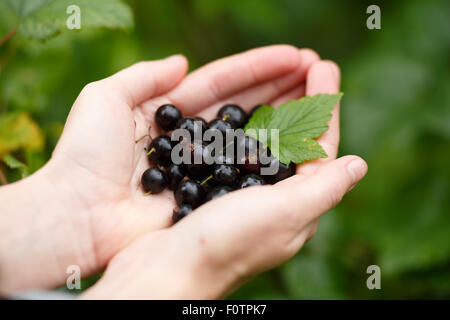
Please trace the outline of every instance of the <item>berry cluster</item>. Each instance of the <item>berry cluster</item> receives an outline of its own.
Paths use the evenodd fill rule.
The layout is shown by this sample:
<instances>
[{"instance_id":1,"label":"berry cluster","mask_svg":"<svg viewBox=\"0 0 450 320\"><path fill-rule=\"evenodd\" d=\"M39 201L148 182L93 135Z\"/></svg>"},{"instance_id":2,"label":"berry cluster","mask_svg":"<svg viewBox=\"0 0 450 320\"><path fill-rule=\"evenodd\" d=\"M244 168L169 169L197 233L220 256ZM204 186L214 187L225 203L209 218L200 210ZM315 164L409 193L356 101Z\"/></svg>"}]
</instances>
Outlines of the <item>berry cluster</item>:
<instances>
[{"instance_id":1,"label":"berry cluster","mask_svg":"<svg viewBox=\"0 0 450 320\"><path fill-rule=\"evenodd\" d=\"M249 118L260 106L255 106L248 115L241 107L231 104L224 105L218 112L217 118L208 123L204 119L197 117L183 117L181 111L175 106L171 104L166 104L159 107L155 115L155 122L162 131L167 133L176 129L185 129L191 137L187 150L191 161L187 163L174 164L171 158L172 149L183 140L174 141L167 135L160 135L152 140L147 150L148 159L157 167L149 168L142 175L141 182L144 189L148 194L155 194L161 192L167 187L174 191L175 200L178 206L174 211L173 219L174 223L191 213L197 207L208 201L219 197L234 190L252 186L276 183L293 175L296 167L294 163L284 164L270 154L270 150L264 148L257 140L245 135L241 138L234 138L232 145L225 148L240 148L244 151L240 157L237 156L238 152L233 152L233 157L228 157L226 152L222 152L214 157L214 164L207 164L203 159L208 147L206 142L202 140L194 140L194 137L202 137L206 130L217 130L225 138L228 129L244 128ZM279 169L273 174L261 176L261 168L274 165ZM267 157L265 161L261 161L263 154ZM201 161L194 161L194 159L201 159Z\"/></svg>"}]
</instances>

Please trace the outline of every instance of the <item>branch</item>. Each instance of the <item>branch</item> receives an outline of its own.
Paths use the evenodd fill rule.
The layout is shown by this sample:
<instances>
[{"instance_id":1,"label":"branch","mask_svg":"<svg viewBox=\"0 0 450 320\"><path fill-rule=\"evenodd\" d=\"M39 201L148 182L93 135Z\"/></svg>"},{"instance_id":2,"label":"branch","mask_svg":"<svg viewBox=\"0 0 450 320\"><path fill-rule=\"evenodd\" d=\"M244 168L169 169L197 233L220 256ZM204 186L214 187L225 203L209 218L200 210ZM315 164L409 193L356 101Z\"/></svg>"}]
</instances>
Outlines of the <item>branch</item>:
<instances>
[{"instance_id":1,"label":"branch","mask_svg":"<svg viewBox=\"0 0 450 320\"><path fill-rule=\"evenodd\" d=\"M1 46L7 41L15 35L17 31L17 28L14 28L10 30L0 41L0 46Z\"/></svg>"},{"instance_id":2,"label":"branch","mask_svg":"<svg viewBox=\"0 0 450 320\"><path fill-rule=\"evenodd\" d=\"M4 185L8 184L8 182L4 173L1 167L0 168L0 182L3 186Z\"/></svg>"}]
</instances>

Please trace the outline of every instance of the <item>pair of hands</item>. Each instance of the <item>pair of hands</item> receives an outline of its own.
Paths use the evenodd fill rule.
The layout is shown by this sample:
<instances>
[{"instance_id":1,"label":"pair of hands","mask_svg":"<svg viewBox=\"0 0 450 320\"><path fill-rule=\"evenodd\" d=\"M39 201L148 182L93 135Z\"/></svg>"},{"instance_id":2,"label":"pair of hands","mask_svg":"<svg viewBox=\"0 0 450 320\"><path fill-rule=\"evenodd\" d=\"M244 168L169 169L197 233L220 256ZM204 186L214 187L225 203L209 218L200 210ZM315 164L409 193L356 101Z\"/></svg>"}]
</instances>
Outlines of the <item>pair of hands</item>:
<instances>
[{"instance_id":1,"label":"pair of hands","mask_svg":"<svg viewBox=\"0 0 450 320\"><path fill-rule=\"evenodd\" d=\"M187 75L187 60L179 54L162 60L138 63L108 78L87 85L74 103L61 137L50 161L39 171L27 179L0 189L0 200L4 199L6 211L0 215L0 235L6 239L0 247L0 290L7 292L32 287L51 287L65 283L67 265L80 265L83 278L108 267L99 282L82 295L86 298L217 298L224 296L254 275L276 266L293 256L315 233L320 216L335 205L366 174L367 166L363 160L355 156L347 156L336 160L339 137L339 105L334 108L329 130L317 139L330 157L298 166L296 175L275 185L253 187L233 192L199 207L192 215L171 227L172 211L175 205L172 192L166 190L160 194L144 197L139 178L148 165L145 149L149 139L134 142L146 134L150 125L155 137L154 113L161 104L172 103L178 106L185 115L198 115L210 120L224 103L236 103L248 109L261 102L276 106L288 100L319 93L335 93L339 91L340 76L338 67L331 61L322 61L314 51L283 45L276 45L252 50L213 62ZM14 218L7 215L7 210L18 213Z\"/></svg>"}]
</instances>

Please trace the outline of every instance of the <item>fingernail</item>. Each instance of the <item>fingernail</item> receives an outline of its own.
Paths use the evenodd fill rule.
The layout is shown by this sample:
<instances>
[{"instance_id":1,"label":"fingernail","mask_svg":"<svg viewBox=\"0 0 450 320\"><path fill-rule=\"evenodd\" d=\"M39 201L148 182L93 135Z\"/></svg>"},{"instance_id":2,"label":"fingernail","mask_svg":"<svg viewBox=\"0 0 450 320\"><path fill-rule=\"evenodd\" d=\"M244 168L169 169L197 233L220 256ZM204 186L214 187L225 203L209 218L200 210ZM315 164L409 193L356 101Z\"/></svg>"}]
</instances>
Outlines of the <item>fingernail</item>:
<instances>
[{"instance_id":1,"label":"fingernail","mask_svg":"<svg viewBox=\"0 0 450 320\"><path fill-rule=\"evenodd\" d=\"M351 161L347 166L347 169L349 173L352 178L353 184L357 183L365 174L367 169L367 165L366 164L363 160L359 159Z\"/></svg>"}]
</instances>

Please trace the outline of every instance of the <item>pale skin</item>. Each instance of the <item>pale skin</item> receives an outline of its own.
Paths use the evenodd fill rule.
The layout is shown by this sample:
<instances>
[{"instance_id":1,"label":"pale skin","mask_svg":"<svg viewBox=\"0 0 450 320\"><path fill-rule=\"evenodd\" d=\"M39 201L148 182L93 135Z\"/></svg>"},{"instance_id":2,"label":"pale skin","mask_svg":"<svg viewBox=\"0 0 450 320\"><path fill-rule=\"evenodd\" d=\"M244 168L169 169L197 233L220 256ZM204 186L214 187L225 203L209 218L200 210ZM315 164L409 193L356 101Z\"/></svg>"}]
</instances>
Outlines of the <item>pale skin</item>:
<instances>
[{"instance_id":1,"label":"pale skin","mask_svg":"<svg viewBox=\"0 0 450 320\"><path fill-rule=\"evenodd\" d=\"M187 75L187 60L179 55L161 60L138 63L108 78L87 85L75 101L60 139L51 159L42 169L24 180L0 188L0 292L4 294L31 288L52 288L66 283L66 266L78 264L84 277L107 268L101 280L80 297L88 299L154 298L171 299L211 299L223 297L257 274L281 264L297 253L316 232L319 217L340 202L342 198L367 172L367 164L358 156L346 156L336 159L339 140L339 105L335 106L329 130L317 139L328 154L328 158L299 165L295 176L276 184L239 190L207 203L173 227L171 220L174 203L172 192L167 190L157 195L144 196L140 184L140 175L149 166L145 149L149 142L149 137L134 142L147 134L150 125L152 137L159 134L153 120L157 107L164 103L172 103L180 107L185 115L199 115L210 121L221 105L231 102L249 109L256 104L265 103L277 106L286 101L308 95L339 92L340 73L336 63L323 60L312 50L283 45L276 45L252 50L213 62Z\"/></svg>"}]
</instances>

